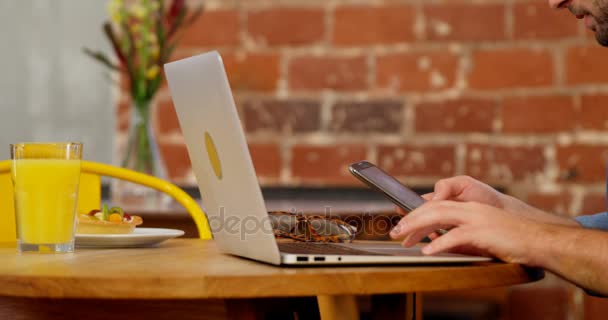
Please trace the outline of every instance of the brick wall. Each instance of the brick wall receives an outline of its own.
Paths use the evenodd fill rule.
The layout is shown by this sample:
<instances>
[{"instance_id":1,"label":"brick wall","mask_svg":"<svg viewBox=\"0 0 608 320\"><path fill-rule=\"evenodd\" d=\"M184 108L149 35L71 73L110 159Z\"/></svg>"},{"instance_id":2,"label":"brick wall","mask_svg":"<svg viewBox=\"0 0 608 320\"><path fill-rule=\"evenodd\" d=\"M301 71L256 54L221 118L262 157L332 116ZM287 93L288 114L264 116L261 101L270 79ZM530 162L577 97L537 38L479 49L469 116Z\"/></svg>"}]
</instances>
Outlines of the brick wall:
<instances>
[{"instance_id":1,"label":"brick wall","mask_svg":"<svg viewBox=\"0 0 608 320\"><path fill-rule=\"evenodd\" d=\"M604 210L605 163L608 157L608 65L602 61L608 50L598 46L590 33L567 12L554 12L541 0L441 1L268 0L230 1L206 1L207 11L184 36L175 59L217 48L223 56L260 180L265 185L298 186L359 185L345 170L345 164L360 159L369 159L413 186L428 186L441 177L466 174L503 187L523 199L552 212L572 215ZM165 88L158 96L157 128L171 179L178 184L193 185L194 180L170 98ZM118 110L118 146L122 145L128 120L128 104L123 93Z\"/></svg>"},{"instance_id":2,"label":"brick wall","mask_svg":"<svg viewBox=\"0 0 608 320\"><path fill-rule=\"evenodd\" d=\"M608 49L599 47L590 33L567 12L552 12L544 0L435 1L425 0L264 0L216 0L206 2L207 11L184 37L176 59L217 48L223 56L260 181L266 186L341 186L360 185L347 173L346 164L361 159L369 159L412 186L430 186L440 177L467 174L504 188L518 197L546 210L563 215L575 215L605 210L605 164L608 158L608 65L605 61ZM165 88L158 96L157 129L171 180L182 185L195 185L188 158L168 93ZM603 303L593 300L582 303L582 293L569 287L553 292L558 298L565 293L573 303L565 317L578 319L584 313L590 320ZM119 98L117 146L123 145L128 118L125 93ZM533 293L523 293L522 301L533 301Z\"/></svg>"}]
</instances>

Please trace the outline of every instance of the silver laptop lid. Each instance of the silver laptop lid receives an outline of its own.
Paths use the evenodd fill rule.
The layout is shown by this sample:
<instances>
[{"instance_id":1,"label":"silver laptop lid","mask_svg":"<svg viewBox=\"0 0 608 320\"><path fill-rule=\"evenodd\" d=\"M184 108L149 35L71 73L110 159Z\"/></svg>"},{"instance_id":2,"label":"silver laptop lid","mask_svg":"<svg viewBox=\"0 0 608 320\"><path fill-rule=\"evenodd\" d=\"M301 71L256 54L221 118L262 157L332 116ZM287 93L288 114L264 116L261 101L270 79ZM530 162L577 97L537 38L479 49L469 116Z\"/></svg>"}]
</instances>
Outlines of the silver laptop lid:
<instances>
[{"instance_id":1,"label":"silver laptop lid","mask_svg":"<svg viewBox=\"0 0 608 320\"><path fill-rule=\"evenodd\" d=\"M215 51L165 64L164 68L177 115L213 234L220 249L225 252L274 264L280 264L280 255L273 232L242 128L221 58L218 52Z\"/></svg>"}]
</instances>

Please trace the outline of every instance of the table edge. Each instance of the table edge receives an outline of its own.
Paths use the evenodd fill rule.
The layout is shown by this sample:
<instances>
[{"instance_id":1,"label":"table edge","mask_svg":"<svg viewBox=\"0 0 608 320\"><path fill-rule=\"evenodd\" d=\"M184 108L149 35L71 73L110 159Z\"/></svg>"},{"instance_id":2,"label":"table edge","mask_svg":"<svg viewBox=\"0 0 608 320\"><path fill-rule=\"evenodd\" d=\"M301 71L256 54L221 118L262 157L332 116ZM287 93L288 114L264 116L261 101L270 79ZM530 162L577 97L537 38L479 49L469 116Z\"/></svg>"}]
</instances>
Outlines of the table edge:
<instances>
[{"instance_id":1,"label":"table edge","mask_svg":"<svg viewBox=\"0 0 608 320\"><path fill-rule=\"evenodd\" d=\"M487 270L479 269L481 275L492 273L494 280L486 283L476 282L473 286L470 281L452 281L447 284L405 286L403 281L393 281L404 274L403 272L388 270L382 273L358 274L353 282L339 286L329 286L322 284L335 275L327 274L321 275L301 274L287 275L281 281L277 281L276 276L260 276L255 279L244 279L240 275L220 277L203 277L195 279L184 277L175 277L163 279L137 278L131 281L129 287L140 288L136 290L123 290L124 279L90 279L83 277L47 277L43 278L32 276L0 276L0 296L40 298L124 299L216 299L239 298L332 295L354 295L403 293L416 292L429 292L499 287L534 282L544 278L544 270L506 263L489 266L475 265L470 267L487 268ZM296 286L286 290L276 287L294 281L299 281L310 284L310 287ZM256 290L240 290L239 282L254 281ZM463 273L456 270L450 274L450 278L456 278ZM383 283L372 287L365 286L372 281ZM85 287L81 287L83 282L92 282ZM340 277L347 277L349 274L341 274ZM156 286L149 286L152 281ZM174 290L177 286L181 290Z\"/></svg>"}]
</instances>

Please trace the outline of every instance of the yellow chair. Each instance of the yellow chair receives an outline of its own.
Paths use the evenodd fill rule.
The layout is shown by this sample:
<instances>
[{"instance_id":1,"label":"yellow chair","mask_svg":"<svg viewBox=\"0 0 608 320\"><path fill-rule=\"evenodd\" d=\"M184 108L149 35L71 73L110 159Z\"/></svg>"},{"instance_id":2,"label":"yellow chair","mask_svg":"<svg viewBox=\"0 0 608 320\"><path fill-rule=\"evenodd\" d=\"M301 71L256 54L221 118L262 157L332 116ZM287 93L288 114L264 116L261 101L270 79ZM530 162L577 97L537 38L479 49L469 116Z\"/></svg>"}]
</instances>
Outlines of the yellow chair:
<instances>
[{"instance_id":1,"label":"yellow chair","mask_svg":"<svg viewBox=\"0 0 608 320\"><path fill-rule=\"evenodd\" d=\"M169 182L155 177L130 170L109 165L87 161L82 161L78 203L78 212L88 212L93 209L99 209L101 202L101 176L106 176L140 184L168 194L184 207L191 215L196 225L201 239L211 239L212 237L206 216L196 202L180 188ZM14 244L16 240L16 233L12 182L10 175L11 160L0 161L0 244Z\"/></svg>"}]
</instances>

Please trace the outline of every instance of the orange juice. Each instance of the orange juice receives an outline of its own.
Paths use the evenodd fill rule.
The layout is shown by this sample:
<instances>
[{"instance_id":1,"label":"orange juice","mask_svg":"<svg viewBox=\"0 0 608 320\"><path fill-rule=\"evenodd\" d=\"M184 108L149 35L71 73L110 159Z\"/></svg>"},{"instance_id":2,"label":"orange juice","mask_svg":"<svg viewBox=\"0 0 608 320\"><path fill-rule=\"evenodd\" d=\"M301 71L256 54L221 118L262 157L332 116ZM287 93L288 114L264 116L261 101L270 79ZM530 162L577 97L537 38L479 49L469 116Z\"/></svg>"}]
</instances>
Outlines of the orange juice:
<instances>
[{"instance_id":1,"label":"orange juice","mask_svg":"<svg viewBox=\"0 0 608 320\"><path fill-rule=\"evenodd\" d=\"M0 248L5 247L14 247L16 244L15 221L13 191L13 187L10 175L8 174L0 174Z\"/></svg>"},{"instance_id":2,"label":"orange juice","mask_svg":"<svg viewBox=\"0 0 608 320\"><path fill-rule=\"evenodd\" d=\"M70 243L73 239L75 224L75 216L80 170L80 160L54 159L18 159L13 161L12 175L15 197L15 209L17 224L17 234L21 243L34 244L61 244Z\"/></svg>"}]
</instances>

